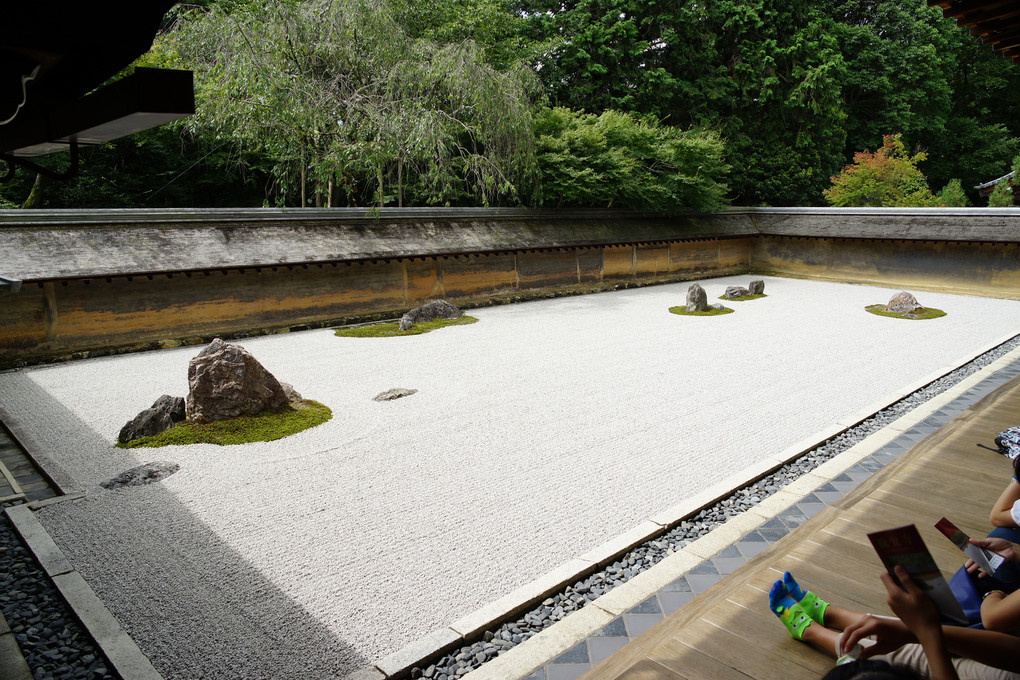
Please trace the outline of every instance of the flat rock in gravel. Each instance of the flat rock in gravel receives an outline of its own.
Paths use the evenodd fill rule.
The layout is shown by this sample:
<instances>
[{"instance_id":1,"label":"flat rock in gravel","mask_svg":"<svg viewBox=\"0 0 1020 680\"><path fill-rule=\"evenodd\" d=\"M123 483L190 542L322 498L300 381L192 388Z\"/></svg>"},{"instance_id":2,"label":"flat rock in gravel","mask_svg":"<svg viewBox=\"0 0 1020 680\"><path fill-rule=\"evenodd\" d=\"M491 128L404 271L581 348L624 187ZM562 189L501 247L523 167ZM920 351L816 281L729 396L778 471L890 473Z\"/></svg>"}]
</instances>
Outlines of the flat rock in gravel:
<instances>
[{"instance_id":1,"label":"flat rock in gravel","mask_svg":"<svg viewBox=\"0 0 1020 680\"><path fill-rule=\"evenodd\" d=\"M169 429L186 418L185 398L163 394L150 407L142 411L122 427L118 436L118 442L125 443L144 436L153 436Z\"/></svg>"},{"instance_id":2,"label":"flat rock in gravel","mask_svg":"<svg viewBox=\"0 0 1020 680\"><path fill-rule=\"evenodd\" d=\"M105 482L101 482L101 486L107 489L113 489L131 486L140 486L160 481L180 470L180 465L172 462L161 461L159 462L151 462L128 470Z\"/></svg>"},{"instance_id":3,"label":"flat rock in gravel","mask_svg":"<svg viewBox=\"0 0 1020 680\"><path fill-rule=\"evenodd\" d=\"M392 388L392 389L382 392L374 397L372 400L381 402L393 400L415 394L418 390L417 389L397 388Z\"/></svg>"},{"instance_id":4,"label":"flat rock in gravel","mask_svg":"<svg viewBox=\"0 0 1020 680\"><path fill-rule=\"evenodd\" d=\"M462 317L462 312L454 305L444 300L433 300L419 307L410 310L401 317L399 324L399 330L404 331L409 330L413 325L438 319L456 319Z\"/></svg>"},{"instance_id":5,"label":"flat rock in gravel","mask_svg":"<svg viewBox=\"0 0 1020 680\"><path fill-rule=\"evenodd\" d=\"M886 307L887 312L899 314L910 314L922 307L913 295L905 291L901 291L892 297Z\"/></svg>"},{"instance_id":6,"label":"flat rock in gravel","mask_svg":"<svg viewBox=\"0 0 1020 680\"><path fill-rule=\"evenodd\" d=\"M188 369L189 392L187 400L187 413L189 418L198 423L224 420L247 415L254 415L268 408L276 408L288 403L288 395L279 381L242 347L224 342L218 338L190 361Z\"/></svg>"},{"instance_id":7,"label":"flat rock in gravel","mask_svg":"<svg viewBox=\"0 0 1020 680\"><path fill-rule=\"evenodd\" d=\"M708 309L707 294L703 288L697 283L692 283L688 289L686 300L686 311L692 312L707 311Z\"/></svg>"}]
</instances>

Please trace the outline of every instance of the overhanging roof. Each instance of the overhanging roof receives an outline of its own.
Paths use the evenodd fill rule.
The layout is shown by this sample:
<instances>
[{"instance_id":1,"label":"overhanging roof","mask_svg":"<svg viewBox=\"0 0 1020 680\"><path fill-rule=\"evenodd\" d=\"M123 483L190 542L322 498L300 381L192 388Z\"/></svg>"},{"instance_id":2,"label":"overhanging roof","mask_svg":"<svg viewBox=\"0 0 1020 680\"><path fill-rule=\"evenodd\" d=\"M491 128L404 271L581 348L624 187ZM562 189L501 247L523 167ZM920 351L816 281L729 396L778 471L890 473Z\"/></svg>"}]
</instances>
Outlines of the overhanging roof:
<instances>
[{"instance_id":1,"label":"overhanging roof","mask_svg":"<svg viewBox=\"0 0 1020 680\"><path fill-rule=\"evenodd\" d=\"M65 149L72 143L100 143L193 112L193 92L184 93L183 76L141 76L128 83L102 86L149 49L166 13L176 0L111 0L106 3L60 3L47 0L14 3L0 23L0 153L28 157Z\"/></svg>"},{"instance_id":2,"label":"overhanging roof","mask_svg":"<svg viewBox=\"0 0 1020 680\"><path fill-rule=\"evenodd\" d=\"M968 27L972 36L979 36L984 43L988 44L1015 63L1020 63L1020 2L1016 0L928 0L928 5L941 7L944 17L955 19L959 27Z\"/></svg>"}]
</instances>

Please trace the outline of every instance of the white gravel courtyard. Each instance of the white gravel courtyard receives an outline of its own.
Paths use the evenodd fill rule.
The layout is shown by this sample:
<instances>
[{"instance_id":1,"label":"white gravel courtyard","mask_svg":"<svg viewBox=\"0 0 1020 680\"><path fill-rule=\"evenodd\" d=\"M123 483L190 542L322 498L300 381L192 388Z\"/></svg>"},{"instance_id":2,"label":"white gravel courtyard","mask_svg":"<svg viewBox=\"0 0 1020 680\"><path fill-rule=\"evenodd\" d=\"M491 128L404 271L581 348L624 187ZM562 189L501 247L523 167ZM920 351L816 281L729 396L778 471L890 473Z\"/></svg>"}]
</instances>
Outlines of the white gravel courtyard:
<instances>
[{"instance_id":1,"label":"white gravel courtyard","mask_svg":"<svg viewBox=\"0 0 1020 680\"><path fill-rule=\"evenodd\" d=\"M766 277L766 299L724 303L736 313L708 318L680 317L666 310L685 301L685 283L469 310L480 322L399 339L335 338L332 329L237 340L280 379L333 409L332 421L280 441L229 447L207 445L126 450L112 448L120 426L162 394L186 395L188 362L202 347L186 347L0 373L0 403L88 493L83 500L55 504L36 513L57 543L165 678L323 678L356 669L474 611L702 490L930 376L964 361L1020 332L1020 301L917 292L921 304L948 312L940 319L913 322L870 315L863 307L889 301L894 289ZM176 461L182 469L158 485L108 491L98 485L131 467L150 461ZM713 303L728 285L747 285L750 275L701 281ZM374 402L371 397L392 387L417 388L419 393L391 402Z\"/></svg>"}]
</instances>

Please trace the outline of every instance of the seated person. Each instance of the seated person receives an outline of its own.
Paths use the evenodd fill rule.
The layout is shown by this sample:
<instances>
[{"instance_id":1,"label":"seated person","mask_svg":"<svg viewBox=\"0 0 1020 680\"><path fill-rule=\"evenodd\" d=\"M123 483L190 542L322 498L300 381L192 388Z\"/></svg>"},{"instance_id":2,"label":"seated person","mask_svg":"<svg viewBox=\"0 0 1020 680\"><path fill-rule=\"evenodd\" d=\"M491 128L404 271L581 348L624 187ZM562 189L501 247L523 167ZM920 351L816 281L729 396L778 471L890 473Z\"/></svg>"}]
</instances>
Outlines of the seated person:
<instances>
[{"instance_id":1,"label":"seated person","mask_svg":"<svg viewBox=\"0 0 1020 680\"><path fill-rule=\"evenodd\" d=\"M895 665L907 666L922 676L938 680L958 678L1020 680L1020 638L998 631L1020 628L1020 592L1008 596L1000 591L990 591L981 608L982 618L989 630L939 625L934 606L903 570L898 568L897 576L905 586L901 589L887 573L883 573L882 580L888 590L890 607L901 619L872 616L833 606L800 587L789 572L773 584L769 594L770 607L783 623L792 637L818 646L839 660L861 642L860 659L878 658ZM1009 560L1020 561L1020 545L993 538L973 540L975 544L1008 556ZM949 654L960 655L947 668L944 657ZM878 638L873 643L864 638L873 635ZM853 677L840 670L838 677Z\"/></svg>"},{"instance_id":2,"label":"seated person","mask_svg":"<svg viewBox=\"0 0 1020 680\"><path fill-rule=\"evenodd\" d=\"M1020 456L1013 461L1014 472L1010 482L1000 495L993 507L989 518L991 523L995 528L988 534L988 538L1000 538L1015 544L1020 543L1020 479ZM1004 584L1003 589L1008 592L1020 587L1020 562L1012 561L1007 561L992 575ZM967 569L973 570L970 562Z\"/></svg>"},{"instance_id":3,"label":"seated person","mask_svg":"<svg viewBox=\"0 0 1020 680\"><path fill-rule=\"evenodd\" d=\"M1001 538L1014 543L1020 543L1020 501L1020 460L1020 456L1013 461L1014 472L1010 482L1000 495L993 507L989 518L991 523L995 528L988 536L994 538Z\"/></svg>"}]
</instances>

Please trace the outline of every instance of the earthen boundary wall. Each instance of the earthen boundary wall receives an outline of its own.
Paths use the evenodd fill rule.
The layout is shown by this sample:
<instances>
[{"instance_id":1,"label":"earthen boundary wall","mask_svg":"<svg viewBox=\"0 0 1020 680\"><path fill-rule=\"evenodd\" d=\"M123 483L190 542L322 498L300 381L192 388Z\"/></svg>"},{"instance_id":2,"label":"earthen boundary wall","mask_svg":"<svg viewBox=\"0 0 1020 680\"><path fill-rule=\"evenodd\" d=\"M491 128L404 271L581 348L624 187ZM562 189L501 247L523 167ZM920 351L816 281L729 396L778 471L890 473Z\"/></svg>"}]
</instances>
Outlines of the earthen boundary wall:
<instances>
[{"instance_id":1,"label":"earthen boundary wall","mask_svg":"<svg viewBox=\"0 0 1020 680\"><path fill-rule=\"evenodd\" d=\"M0 276L20 283L0 289L0 367L208 341L213 336L234 337L394 317L428 299L441 298L468 307L736 274L761 273L1013 298L1020 298L1020 209L956 210L731 209L721 213L664 215L613 211L557 211L449 209L378 210L259 210L167 211L0 211Z\"/></svg>"}]
</instances>

